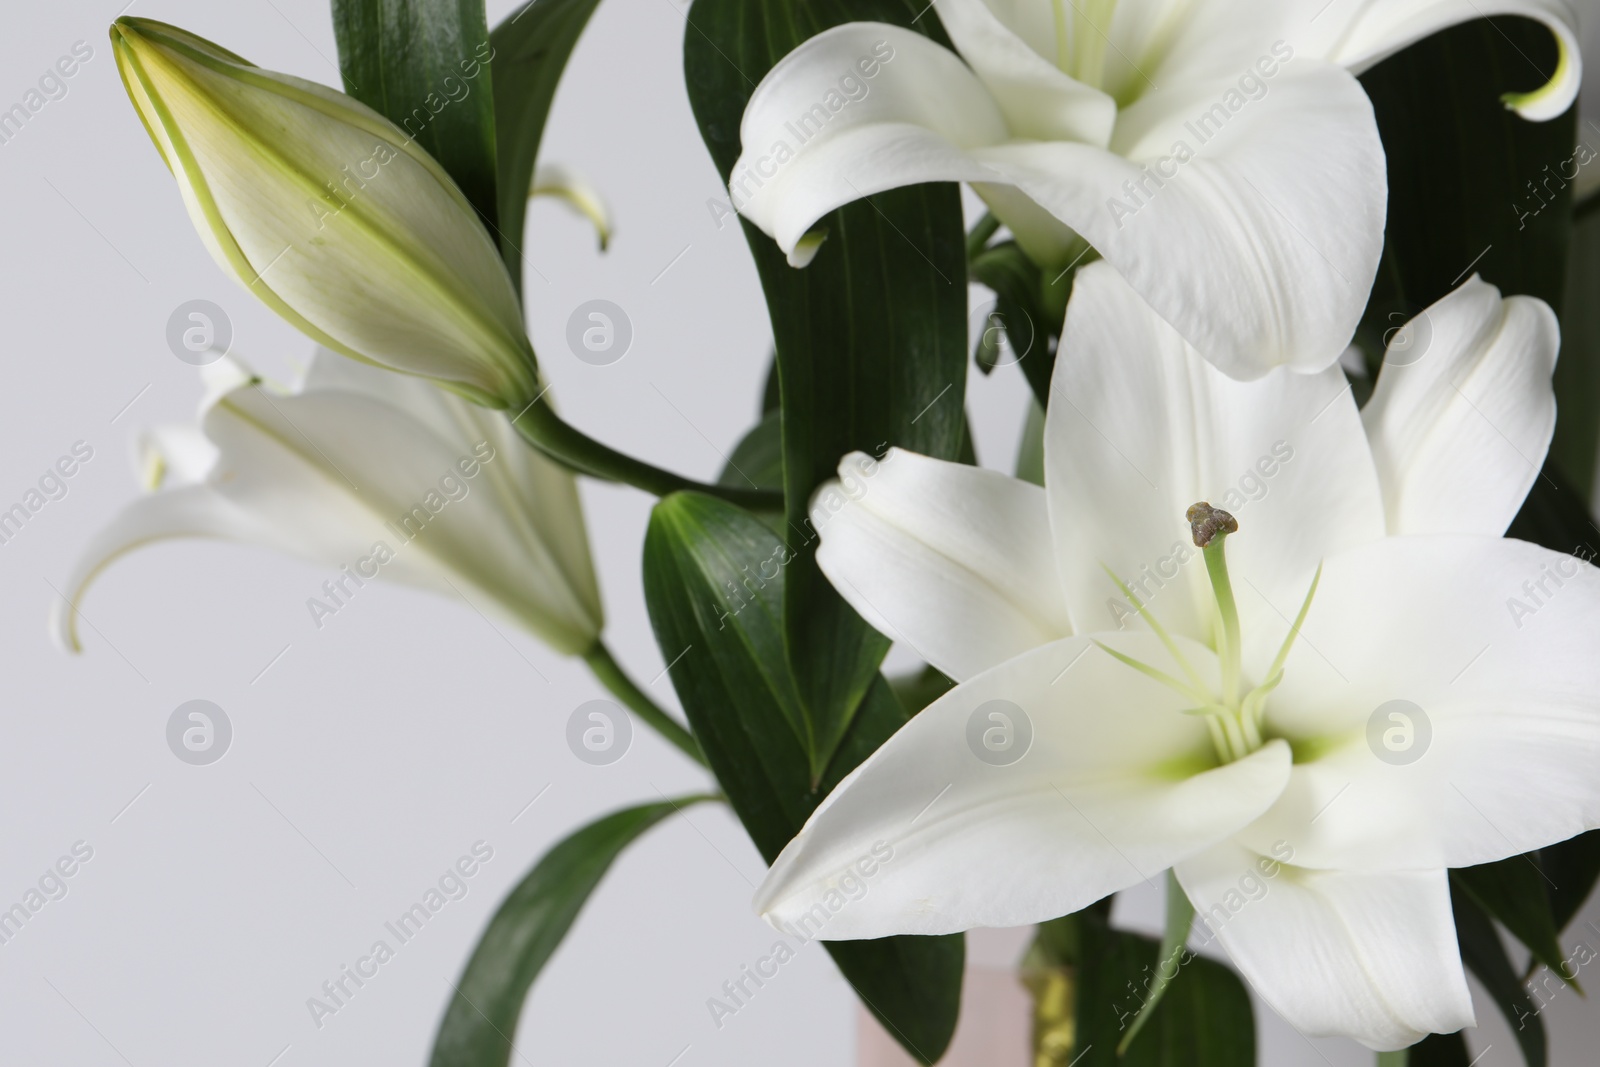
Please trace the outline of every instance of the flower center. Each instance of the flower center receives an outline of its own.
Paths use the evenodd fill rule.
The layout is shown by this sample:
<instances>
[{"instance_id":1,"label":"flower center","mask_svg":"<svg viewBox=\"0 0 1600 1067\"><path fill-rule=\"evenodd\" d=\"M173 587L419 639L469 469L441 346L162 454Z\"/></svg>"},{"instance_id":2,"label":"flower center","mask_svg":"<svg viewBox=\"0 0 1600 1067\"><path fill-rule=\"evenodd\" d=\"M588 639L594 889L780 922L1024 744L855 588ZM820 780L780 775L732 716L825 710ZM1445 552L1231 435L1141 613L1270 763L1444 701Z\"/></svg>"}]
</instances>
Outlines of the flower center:
<instances>
[{"instance_id":1,"label":"flower center","mask_svg":"<svg viewBox=\"0 0 1600 1067\"><path fill-rule=\"evenodd\" d=\"M1099 87L1104 77L1105 59L1113 17L1118 0L1052 0L1056 49L1056 66L1064 73L1087 85Z\"/></svg>"},{"instance_id":2,"label":"flower center","mask_svg":"<svg viewBox=\"0 0 1600 1067\"><path fill-rule=\"evenodd\" d=\"M1188 508L1187 515L1195 543L1203 552L1216 610L1214 642L1221 668L1220 691L1215 693L1156 618L1125 583L1108 570L1117 586L1165 647L1186 677L1180 678L1095 642L1107 653L1128 666L1174 690L1195 704L1184 713L1204 716L1219 758L1226 763L1243 758L1263 746L1262 725L1266 699L1282 681L1283 667L1309 611L1321 574L1320 564L1298 614L1261 683L1243 692L1241 626L1226 559L1226 539L1239 530L1237 520L1230 514L1203 501Z\"/></svg>"}]
</instances>

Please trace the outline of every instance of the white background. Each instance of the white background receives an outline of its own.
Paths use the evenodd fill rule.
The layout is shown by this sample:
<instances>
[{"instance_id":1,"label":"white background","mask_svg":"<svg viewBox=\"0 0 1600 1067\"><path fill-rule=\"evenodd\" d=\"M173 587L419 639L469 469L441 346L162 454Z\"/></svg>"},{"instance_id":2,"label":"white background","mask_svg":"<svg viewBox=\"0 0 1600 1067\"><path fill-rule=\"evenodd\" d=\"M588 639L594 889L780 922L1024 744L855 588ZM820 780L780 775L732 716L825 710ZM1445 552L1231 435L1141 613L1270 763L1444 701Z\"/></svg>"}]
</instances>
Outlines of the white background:
<instances>
[{"instance_id":1,"label":"white background","mask_svg":"<svg viewBox=\"0 0 1600 1067\"><path fill-rule=\"evenodd\" d=\"M562 740L567 714L601 692L583 668L460 604L389 586L371 588L317 632L304 605L328 573L254 548L195 542L152 546L113 568L84 600L86 653L71 658L51 645L44 624L52 598L90 534L137 493L127 443L141 425L190 419L200 385L164 344L166 317L186 299L213 299L232 317L236 353L282 380L310 344L241 292L205 255L166 172L123 95L105 33L122 0L10 6L0 44L0 107L10 106L77 40L95 50L62 99L49 103L0 153L4 240L0 272L7 377L0 399L0 509L14 503L79 439L95 457L0 553L0 649L4 726L0 760L0 908L17 899L78 840L94 856L0 953L0 1064L269 1065L423 1064L452 981L497 902L551 843L603 812L707 785L675 751L643 732L622 762L600 769L579 763ZM718 224L706 204L720 189L691 117L681 78L682 9L672 0L609 0L584 36L558 95L542 158L578 167L606 192L619 222L612 252L599 256L587 226L548 201L533 208L527 242L530 331L566 414L596 436L668 467L710 478L754 416L771 342L758 284L739 228ZM764 866L727 811L706 806L665 823L619 861L536 987L517 1037L522 1063L650 1066L848 1064L857 1024L851 994L820 949L810 946L719 1031L704 1002L773 942L747 904ZM130 13L170 20L273 68L337 85L331 24L323 0L136 0ZM662 672L639 592L639 551L650 500L632 491L584 486L615 648L643 682ZM305 1003L479 839L495 849L463 900L450 904L334 1016L315 1026ZM594 297L620 303L636 328L630 355L607 369L578 363L562 340L571 309ZM1020 374L1007 368L971 388L981 459L1009 468L1026 394ZM163 740L168 714L194 697L220 703L236 728L232 751L210 768L180 764ZM1356 1065L1372 1057L1347 1041L1307 1042L1262 1008L1263 1064ZM1556 1065L1589 1062L1600 1024L1568 993L1548 1008ZM1491 1005L1480 996L1482 1067L1520 1063ZM1160 912L1154 890L1137 890L1119 914L1148 927ZM664 678L650 691L673 704Z\"/></svg>"}]
</instances>

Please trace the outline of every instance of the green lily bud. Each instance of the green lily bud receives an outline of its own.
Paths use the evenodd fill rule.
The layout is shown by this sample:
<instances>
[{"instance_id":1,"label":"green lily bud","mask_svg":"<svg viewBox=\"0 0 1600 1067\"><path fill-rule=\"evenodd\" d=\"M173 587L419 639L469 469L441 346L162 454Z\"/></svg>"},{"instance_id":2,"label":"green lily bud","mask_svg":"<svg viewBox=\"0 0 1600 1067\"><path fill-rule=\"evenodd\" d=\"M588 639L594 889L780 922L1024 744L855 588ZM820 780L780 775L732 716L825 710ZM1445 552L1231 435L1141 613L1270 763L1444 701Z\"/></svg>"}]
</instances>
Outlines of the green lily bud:
<instances>
[{"instance_id":1,"label":"green lily bud","mask_svg":"<svg viewBox=\"0 0 1600 1067\"><path fill-rule=\"evenodd\" d=\"M431 379L485 406L522 408L538 395L537 372L512 281L476 212L446 172L400 128L348 95L284 74L266 71L196 35L142 18L119 18L110 32L123 83L152 139L177 180L190 216L212 255L253 294L315 341L346 356Z\"/></svg>"}]
</instances>

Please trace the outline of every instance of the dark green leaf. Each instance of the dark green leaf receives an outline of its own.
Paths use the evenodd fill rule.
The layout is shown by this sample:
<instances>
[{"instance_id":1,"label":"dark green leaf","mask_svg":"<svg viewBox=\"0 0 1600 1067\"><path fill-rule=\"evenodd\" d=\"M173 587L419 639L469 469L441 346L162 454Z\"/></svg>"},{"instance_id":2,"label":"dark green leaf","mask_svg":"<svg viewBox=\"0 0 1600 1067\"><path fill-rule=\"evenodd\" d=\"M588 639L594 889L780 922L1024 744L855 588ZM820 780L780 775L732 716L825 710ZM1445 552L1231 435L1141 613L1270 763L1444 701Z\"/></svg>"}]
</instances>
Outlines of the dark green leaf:
<instances>
[{"instance_id":1,"label":"dark green leaf","mask_svg":"<svg viewBox=\"0 0 1600 1067\"><path fill-rule=\"evenodd\" d=\"M1040 405L1046 404L1059 338L1076 268L1053 278L1047 278L1014 241L1007 240L981 250L969 260L970 278L992 289L997 297L990 327L980 334L978 360L982 367L986 351L996 351L999 332L1003 332L1009 348L1005 358L1018 364Z\"/></svg>"},{"instance_id":2,"label":"dark green leaf","mask_svg":"<svg viewBox=\"0 0 1600 1067\"><path fill-rule=\"evenodd\" d=\"M430 1061L432 1067L506 1067L512 1057L511 1041L529 989L566 934L603 875L621 851L649 829L683 807L711 798L690 797L617 811L564 838L543 857L501 905L483 933L455 989L436 1038Z\"/></svg>"},{"instance_id":3,"label":"dark green leaf","mask_svg":"<svg viewBox=\"0 0 1600 1067\"><path fill-rule=\"evenodd\" d=\"M599 0L531 0L496 27L490 39L494 49L494 117L498 133L499 243L507 265L520 290L522 277L522 249L527 203L541 139L557 85L572 51Z\"/></svg>"},{"instance_id":4,"label":"dark green leaf","mask_svg":"<svg viewBox=\"0 0 1600 1067\"><path fill-rule=\"evenodd\" d=\"M482 0L332 0L335 33L346 91L401 127L450 174L489 227L497 227L495 105L490 73L492 53Z\"/></svg>"},{"instance_id":5,"label":"dark green leaf","mask_svg":"<svg viewBox=\"0 0 1600 1067\"><path fill-rule=\"evenodd\" d=\"M1155 939L1111 928L1102 913L1093 909L1077 914L1075 946L1077 990L1076 1043L1077 1067L1255 1067L1255 1032L1250 997L1241 980L1226 966L1188 953L1180 956L1181 966L1143 1028L1124 1056L1117 1056L1118 1043L1141 1009L1145 992L1154 981L1161 946Z\"/></svg>"},{"instance_id":6,"label":"dark green leaf","mask_svg":"<svg viewBox=\"0 0 1600 1067\"><path fill-rule=\"evenodd\" d=\"M1547 893L1549 881L1533 856L1519 855L1494 863L1451 871L1452 881L1462 889L1492 918L1496 920L1529 949L1534 959L1565 975L1563 966L1564 956L1557 939L1558 932Z\"/></svg>"},{"instance_id":7,"label":"dark green leaf","mask_svg":"<svg viewBox=\"0 0 1600 1067\"><path fill-rule=\"evenodd\" d=\"M1470 1055L1463 1035L1459 1032L1451 1034L1432 1034L1409 1050L1407 1067L1472 1067Z\"/></svg>"},{"instance_id":8,"label":"dark green leaf","mask_svg":"<svg viewBox=\"0 0 1600 1067\"><path fill-rule=\"evenodd\" d=\"M1583 498L1593 505L1597 460L1600 456L1600 210L1600 197L1593 197L1575 213L1561 326L1562 332L1561 354L1555 376L1559 415L1550 456L1581 490ZM1583 145L1591 152L1600 151L1600 139L1584 129Z\"/></svg>"},{"instance_id":9,"label":"dark green leaf","mask_svg":"<svg viewBox=\"0 0 1600 1067\"><path fill-rule=\"evenodd\" d=\"M1540 850L1539 861L1549 880L1547 887L1554 922L1558 930L1565 929L1582 908L1600 877L1600 831L1591 831L1566 841Z\"/></svg>"},{"instance_id":10,"label":"dark green leaf","mask_svg":"<svg viewBox=\"0 0 1600 1067\"><path fill-rule=\"evenodd\" d=\"M1514 970L1492 921L1467 893L1452 883L1451 898L1463 962L1476 975L1507 1021L1529 1067L1545 1067L1547 1061L1546 1040L1543 1022Z\"/></svg>"},{"instance_id":11,"label":"dark green leaf","mask_svg":"<svg viewBox=\"0 0 1600 1067\"><path fill-rule=\"evenodd\" d=\"M644 569L646 601L654 631L690 723L727 798L764 858L771 863L833 786L903 724L907 718L886 682L878 675L819 783L813 778L804 737L808 724L798 710L799 698L783 647L783 582L796 560L778 535L744 511L702 495L675 494L657 504L646 535ZM960 935L936 938L900 937L878 941L826 943L837 964L886 1029L925 1064L935 1061L948 1045L957 1016L964 951Z\"/></svg>"},{"instance_id":12,"label":"dark green leaf","mask_svg":"<svg viewBox=\"0 0 1600 1067\"><path fill-rule=\"evenodd\" d=\"M768 489L779 491L783 490L783 460L780 415L776 410L766 414L762 419L738 444L719 478L719 484L730 488Z\"/></svg>"},{"instance_id":13,"label":"dark green leaf","mask_svg":"<svg viewBox=\"0 0 1600 1067\"><path fill-rule=\"evenodd\" d=\"M910 713L915 714L952 689L956 683L932 666L928 666L910 674L889 679L890 685L902 707Z\"/></svg>"},{"instance_id":14,"label":"dark green leaf","mask_svg":"<svg viewBox=\"0 0 1600 1067\"><path fill-rule=\"evenodd\" d=\"M832 476L841 457L855 448L879 455L890 444L945 458L958 457L962 443L966 367L965 256L960 199L955 185L926 185L884 193L837 211L823 221L829 235L809 267L796 271L768 236L744 225L765 293L779 362L786 491L791 544L798 556L787 568L785 642L810 730L808 744L813 777L827 764L873 680L889 644L845 605L814 564L815 535L808 524L807 503L816 486ZM842 22L865 20L911 25L945 43L937 17L922 0L695 0L685 38L685 70L690 98L702 136L725 181L740 151L739 125L749 95L775 62L811 35Z\"/></svg>"},{"instance_id":15,"label":"dark green leaf","mask_svg":"<svg viewBox=\"0 0 1600 1067\"><path fill-rule=\"evenodd\" d=\"M1556 50L1551 34L1542 25L1522 19L1478 20L1432 36L1368 71L1361 80L1373 103L1388 160L1389 200L1385 248L1374 291L1358 339L1371 358L1381 355L1385 336L1476 272L1508 294L1538 295L1559 310L1564 292L1571 190L1558 176L1546 192L1540 184L1574 154L1575 113L1547 123L1530 122L1506 109L1499 97L1503 92L1541 87L1555 68Z\"/></svg>"}]
</instances>

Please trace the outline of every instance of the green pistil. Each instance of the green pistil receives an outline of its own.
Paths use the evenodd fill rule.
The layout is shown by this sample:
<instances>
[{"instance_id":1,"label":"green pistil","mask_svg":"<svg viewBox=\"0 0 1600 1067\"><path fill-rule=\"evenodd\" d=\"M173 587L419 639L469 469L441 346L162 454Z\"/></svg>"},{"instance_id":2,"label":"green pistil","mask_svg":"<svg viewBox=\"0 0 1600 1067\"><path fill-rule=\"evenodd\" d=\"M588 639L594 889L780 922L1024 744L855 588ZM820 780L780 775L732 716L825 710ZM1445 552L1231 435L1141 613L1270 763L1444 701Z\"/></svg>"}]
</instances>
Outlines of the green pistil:
<instances>
[{"instance_id":1,"label":"green pistil","mask_svg":"<svg viewBox=\"0 0 1600 1067\"><path fill-rule=\"evenodd\" d=\"M1203 551L1221 625L1215 639L1222 672L1222 696L1214 699L1209 695L1206 684L1183 655L1178 645L1127 585L1107 569L1108 574L1187 675L1187 681L1096 642L1099 647L1113 658L1176 692L1195 704L1184 713L1204 717L1218 756L1224 762L1236 761L1258 750L1264 742L1262 727L1266 698L1282 682L1284 665L1307 617L1323 571L1319 566L1301 607L1267 673L1266 679L1240 697L1242 640L1240 620L1226 562L1225 541L1239 527L1233 516L1204 502L1191 507L1187 514L1196 544Z\"/></svg>"},{"instance_id":2,"label":"green pistil","mask_svg":"<svg viewBox=\"0 0 1600 1067\"><path fill-rule=\"evenodd\" d=\"M1077 18L1074 26L1075 78L1084 84L1098 87L1103 80L1106 54L1117 0L1073 0Z\"/></svg>"},{"instance_id":3,"label":"green pistil","mask_svg":"<svg viewBox=\"0 0 1600 1067\"><path fill-rule=\"evenodd\" d=\"M1056 48L1056 66L1064 73L1070 75L1071 55L1071 32L1065 6L1067 0L1053 0L1053 7Z\"/></svg>"}]
</instances>

